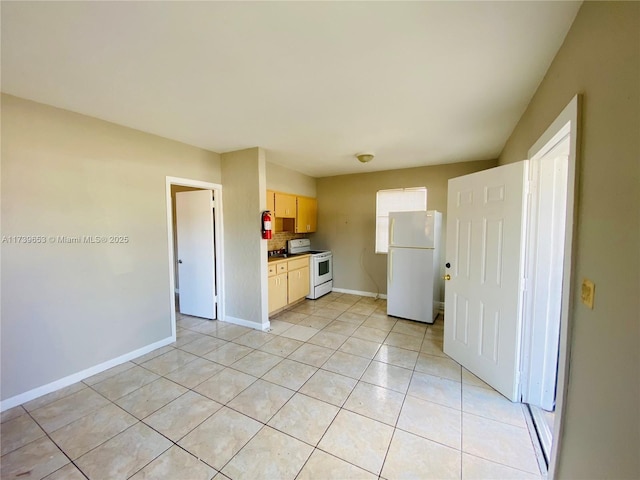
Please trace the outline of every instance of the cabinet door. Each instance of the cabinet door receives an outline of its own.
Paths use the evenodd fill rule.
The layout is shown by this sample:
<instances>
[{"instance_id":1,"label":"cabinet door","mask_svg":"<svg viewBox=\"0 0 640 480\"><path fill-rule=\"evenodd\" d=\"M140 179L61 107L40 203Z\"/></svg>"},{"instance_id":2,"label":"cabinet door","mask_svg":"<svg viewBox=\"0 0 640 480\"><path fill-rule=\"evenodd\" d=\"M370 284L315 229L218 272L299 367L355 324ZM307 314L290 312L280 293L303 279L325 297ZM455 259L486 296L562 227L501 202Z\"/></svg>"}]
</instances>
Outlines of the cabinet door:
<instances>
[{"instance_id":1,"label":"cabinet door","mask_svg":"<svg viewBox=\"0 0 640 480\"><path fill-rule=\"evenodd\" d=\"M287 305L287 273L283 273L268 278L268 287L269 313L277 310Z\"/></svg>"},{"instance_id":2,"label":"cabinet door","mask_svg":"<svg viewBox=\"0 0 640 480\"><path fill-rule=\"evenodd\" d=\"M316 232L317 228L317 200L314 198L309 198L308 201L309 206L308 215L308 224L309 226L307 232Z\"/></svg>"},{"instance_id":3,"label":"cabinet door","mask_svg":"<svg viewBox=\"0 0 640 480\"><path fill-rule=\"evenodd\" d=\"M282 218L296 218L296 196L277 192L274 194L275 208L275 216Z\"/></svg>"},{"instance_id":4,"label":"cabinet door","mask_svg":"<svg viewBox=\"0 0 640 480\"><path fill-rule=\"evenodd\" d=\"M304 233L315 232L317 227L317 201L315 198L305 197L297 197L297 207L296 224L295 229L296 233Z\"/></svg>"},{"instance_id":5,"label":"cabinet door","mask_svg":"<svg viewBox=\"0 0 640 480\"><path fill-rule=\"evenodd\" d=\"M275 214L275 194L273 191L267 190L267 203L266 201L267 206L267 210Z\"/></svg>"},{"instance_id":6,"label":"cabinet door","mask_svg":"<svg viewBox=\"0 0 640 480\"><path fill-rule=\"evenodd\" d=\"M309 267L307 266L289 272L288 285L289 304L307 296L310 290L309 277Z\"/></svg>"}]
</instances>

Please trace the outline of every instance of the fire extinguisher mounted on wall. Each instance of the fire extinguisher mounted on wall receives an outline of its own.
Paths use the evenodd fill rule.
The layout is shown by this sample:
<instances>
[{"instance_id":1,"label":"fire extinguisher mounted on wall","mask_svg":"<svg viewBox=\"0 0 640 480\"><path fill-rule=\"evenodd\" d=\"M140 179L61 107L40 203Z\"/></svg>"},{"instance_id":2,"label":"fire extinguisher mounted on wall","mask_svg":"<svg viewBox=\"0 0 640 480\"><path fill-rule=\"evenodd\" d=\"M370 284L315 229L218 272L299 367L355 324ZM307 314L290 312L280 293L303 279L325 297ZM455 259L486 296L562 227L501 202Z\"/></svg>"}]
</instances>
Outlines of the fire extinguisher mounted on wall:
<instances>
[{"instance_id":1,"label":"fire extinguisher mounted on wall","mask_svg":"<svg viewBox=\"0 0 640 480\"><path fill-rule=\"evenodd\" d=\"M261 213L262 234L262 238L267 240L272 239L272 222L271 215L270 211L265 211Z\"/></svg>"}]
</instances>

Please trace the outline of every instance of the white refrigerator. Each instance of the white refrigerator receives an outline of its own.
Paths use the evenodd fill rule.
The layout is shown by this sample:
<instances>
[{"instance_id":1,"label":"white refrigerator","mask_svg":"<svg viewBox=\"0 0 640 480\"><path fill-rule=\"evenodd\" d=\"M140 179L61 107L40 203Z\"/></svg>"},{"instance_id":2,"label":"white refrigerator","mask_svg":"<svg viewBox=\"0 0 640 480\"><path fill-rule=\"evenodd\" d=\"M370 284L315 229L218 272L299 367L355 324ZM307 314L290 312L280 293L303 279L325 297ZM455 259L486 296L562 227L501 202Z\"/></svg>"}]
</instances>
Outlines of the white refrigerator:
<instances>
[{"instance_id":1,"label":"white refrigerator","mask_svg":"<svg viewBox=\"0 0 640 480\"><path fill-rule=\"evenodd\" d=\"M440 297L440 238L442 214L436 211L417 211L413 212L390 212L389 217L389 245L387 263L387 315L428 323L433 323L438 312Z\"/></svg>"}]
</instances>

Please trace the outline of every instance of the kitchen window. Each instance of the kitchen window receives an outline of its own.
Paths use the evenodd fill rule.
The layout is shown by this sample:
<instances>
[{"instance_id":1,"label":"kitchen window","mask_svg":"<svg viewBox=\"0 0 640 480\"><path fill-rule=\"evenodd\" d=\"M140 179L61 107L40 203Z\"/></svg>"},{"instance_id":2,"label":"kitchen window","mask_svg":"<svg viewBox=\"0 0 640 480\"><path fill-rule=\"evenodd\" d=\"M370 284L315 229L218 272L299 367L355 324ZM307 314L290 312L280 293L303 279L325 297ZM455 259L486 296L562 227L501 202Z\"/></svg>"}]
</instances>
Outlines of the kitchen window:
<instances>
[{"instance_id":1,"label":"kitchen window","mask_svg":"<svg viewBox=\"0 0 640 480\"><path fill-rule=\"evenodd\" d=\"M376 201L376 232L375 253L388 253L388 247L389 212L410 211L427 211L427 187L414 187L412 188L401 188L397 189L381 190L377 192Z\"/></svg>"}]
</instances>

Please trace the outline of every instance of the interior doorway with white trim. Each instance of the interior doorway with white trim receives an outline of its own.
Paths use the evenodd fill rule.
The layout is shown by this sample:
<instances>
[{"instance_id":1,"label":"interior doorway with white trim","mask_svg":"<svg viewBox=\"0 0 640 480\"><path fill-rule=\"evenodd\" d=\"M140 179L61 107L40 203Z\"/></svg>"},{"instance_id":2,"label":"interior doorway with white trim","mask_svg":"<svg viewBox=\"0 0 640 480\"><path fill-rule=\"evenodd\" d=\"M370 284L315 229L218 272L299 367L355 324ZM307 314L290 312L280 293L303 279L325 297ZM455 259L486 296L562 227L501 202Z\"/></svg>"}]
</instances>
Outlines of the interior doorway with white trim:
<instances>
[{"instance_id":1,"label":"interior doorway with white trim","mask_svg":"<svg viewBox=\"0 0 640 480\"><path fill-rule=\"evenodd\" d=\"M168 228L172 326L175 330L176 313L213 320L223 318L222 291L222 205L221 185L186 179L167 177L167 230Z\"/></svg>"},{"instance_id":2,"label":"interior doorway with white trim","mask_svg":"<svg viewBox=\"0 0 640 480\"><path fill-rule=\"evenodd\" d=\"M448 180L444 352L510 400L527 404L542 447L550 478L554 477L561 438L564 398L567 389L572 288L574 242L576 230L576 184L579 105L580 97L576 96L528 152L528 159Z\"/></svg>"},{"instance_id":3,"label":"interior doorway with white trim","mask_svg":"<svg viewBox=\"0 0 640 480\"><path fill-rule=\"evenodd\" d=\"M174 229L176 268L176 292L178 296L178 310L181 314L205 318L212 320L217 318L216 308L215 245L215 204L213 191L186 187L172 186L172 192L174 208Z\"/></svg>"},{"instance_id":4,"label":"interior doorway with white trim","mask_svg":"<svg viewBox=\"0 0 640 480\"><path fill-rule=\"evenodd\" d=\"M528 220L525 267L525 293L523 313L522 394L522 402L527 404L547 463L549 478L555 477L563 427L562 419L568 382L572 302L573 294L572 287L574 247L577 229L577 165L579 157L579 125L581 97L577 94L529 150L531 182L527 216Z\"/></svg>"},{"instance_id":5,"label":"interior doorway with white trim","mask_svg":"<svg viewBox=\"0 0 640 480\"><path fill-rule=\"evenodd\" d=\"M525 251L525 281L523 355L522 366L523 375L522 398L529 406L546 460L550 458L555 416L562 295L562 283L565 252L564 243L566 227L567 178L570 136L567 125L562 131L560 140L555 139L529 161L530 178L527 247Z\"/></svg>"}]
</instances>

